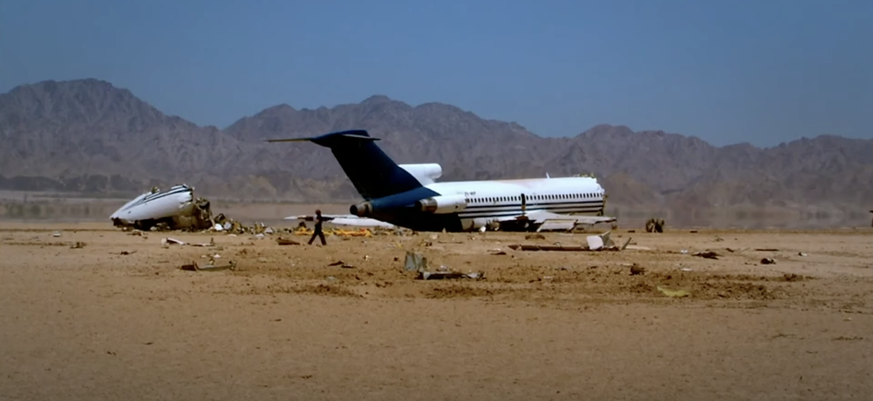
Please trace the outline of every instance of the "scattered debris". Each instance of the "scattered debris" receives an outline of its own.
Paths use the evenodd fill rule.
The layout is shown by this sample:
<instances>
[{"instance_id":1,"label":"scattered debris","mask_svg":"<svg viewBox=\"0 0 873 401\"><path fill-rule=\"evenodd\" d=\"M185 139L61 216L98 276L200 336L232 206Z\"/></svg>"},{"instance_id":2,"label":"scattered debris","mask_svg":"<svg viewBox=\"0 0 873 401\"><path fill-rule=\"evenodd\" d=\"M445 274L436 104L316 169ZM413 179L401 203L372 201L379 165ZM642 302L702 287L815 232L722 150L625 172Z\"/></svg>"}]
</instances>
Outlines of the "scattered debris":
<instances>
[{"instance_id":1,"label":"scattered debris","mask_svg":"<svg viewBox=\"0 0 873 401\"><path fill-rule=\"evenodd\" d=\"M215 245L214 238L210 238L210 242L208 243L188 243L188 245L198 247L214 247Z\"/></svg>"},{"instance_id":2,"label":"scattered debris","mask_svg":"<svg viewBox=\"0 0 873 401\"><path fill-rule=\"evenodd\" d=\"M663 288L659 286L656 288L665 295L669 297L686 297L691 295L687 292L683 290L671 290Z\"/></svg>"},{"instance_id":3,"label":"scattered debris","mask_svg":"<svg viewBox=\"0 0 873 401\"><path fill-rule=\"evenodd\" d=\"M416 279L423 280L455 279L461 279L465 278L470 279L480 279L484 278L484 273L478 272L463 273L447 271L435 272L420 271Z\"/></svg>"},{"instance_id":4,"label":"scattered debris","mask_svg":"<svg viewBox=\"0 0 873 401\"><path fill-rule=\"evenodd\" d=\"M167 237L162 239L162 246L166 247L170 245L185 245L186 243L182 241L172 238Z\"/></svg>"},{"instance_id":5,"label":"scattered debris","mask_svg":"<svg viewBox=\"0 0 873 401\"><path fill-rule=\"evenodd\" d=\"M803 279L803 277L793 273L783 273L783 278L786 282L799 281Z\"/></svg>"},{"instance_id":6,"label":"scattered debris","mask_svg":"<svg viewBox=\"0 0 873 401\"><path fill-rule=\"evenodd\" d=\"M70 247L72 249L80 249L85 247L87 245L83 242L76 241L75 244Z\"/></svg>"},{"instance_id":7,"label":"scattered debris","mask_svg":"<svg viewBox=\"0 0 873 401\"><path fill-rule=\"evenodd\" d=\"M600 236L595 235L593 236L587 236L586 239L588 246L588 250L599 250L604 248L604 239Z\"/></svg>"},{"instance_id":8,"label":"scattered debris","mask_svg":"<svg viewBox=\"0 0 873 401\"><path fill-rule=\"evenodd\" d=\"M521 244L512 244L507 246L512 250L532 251L589 251L588 246L574 246L552 245Z\"/></svg>"},{"instance_id":9,"label":"scattered debris","mask_svg":"<svg viewBox=\"0 0 873 401\"><path fill-rule=\"evenodd\" d=\"M282 238L284 237L280 237L276 240L278 245L282 246L289 245L300 245L302 244L298 242L290 239Z\"/></svg>"},{"instance_id":10,"label":"scattered debris","mask_svg":"<svg viewBox=\"0 0 873 401\"><path fill-rule=\"evenodd\" d=\"M393 229L397 228L395 225L382 221L370 218L363 218L356 215L349 214L343 215L337 215L323 214L322 216L329 224L337 226L351 226L373 228L378 228ZM285 220L301 220L298 225L306 228L305 221L315 221L315 215L297 215L285 217Z\"/></svg>"},{"instance_id":11,"label":"scattered debris","mask_svg":"<svg viewBox=\"0 0 873 401\"><path fill-rule=\"evenodd\" d=\"M699 252L694 254L693 256L697 256L699 257L718 260L718 256L722 256L714 252L710 251L707 251L703 252Z\"/></svg>"},{"instance_id":12,"label":"scattered debris","mask_svg":"<svg viewBox=\"0 0 873 401\"><path fill-rule=\"evenodd\" d=\"M236 270L236 262L232 261L225 265L215 266L213 261L211 259L209 264L202 267L198 265L196 261L193 261L189 264L184 265L180 267L181 270L192 271L208 271L231 270Z\"/></svg>"},{"instance_id":13,"label":"scattered debris","mask_svg":"<svg viewBox=\"0 0 873 401\"><path fill-rule=\"evenodd\" d=\"M763 258L760 263L763 264L775 264L776 262L774 259L770 258Z\"/></svg>"},{"instance_id":14,"label":"scattered debris","mask_svg":"<svg viewBox=\"0 0 873 401\"><path fill-rule=\"evenodd\" d=\"M662 219L650 218L647 222L645 226L646 231L650 233L662 233L666 222Z\"/></svg>"},{"instance_id":15,"label":"scattered debris","mask_svg":"<svg viewBox=\"0 0 873 401\"><path fill-rule=\"evenodd\" d=\"M209 243L187 243L183 241L174 238L166 237L161 240L161 244L165 249L171 245L178 245L183 246L185 245L197 247L215 247L214 238L211 238Z\"/></svg>"},{"instance_id":16,"label":"scattered debris","mask_svg":"<svg viewBox=\"0 0 873 401\"><path fill-rule=\"evenodd\" d=\"M587 245L571 246L565 246L558 243L551 245L523 244L516 244L508 245L509 249L527 251L572 251L576 252L583 251L595 251L608 250L615 251L626 248L630 242L630 239L620 248L615 245L610 238L610 232L608 232L598 235L586 236Z\"/></svg>"},{"instance_id":17,"label":"scattered debris","mask_svg":"<svg viewBox=\"0 0 873 401\"><path fill-rule=\"evenodd\" d=\"M354 268L354 266L346 263L340 260L341 261L338 261L328 264L328 266L339 266L342 268Z\"/></svg>"},{"instance_id":18,"label":"scattered debris","mask_svg":"<svg viewBox=\"0 0 873 401\"><path fill-rule=\"evenodd\" d=\"M632 240L632 237L628 237L628 238L625 242L620 248L620 250L624 250L627 249Z\"/></svg>"},{"instance_id":19,"label":"scattered debris","mask_svg":"<svg viewBox=\"0 0 873 401\"><path fill-rule=\"evenodd\" d=\"M407 251L404 266L405 271L415 271L422 272L427 269L427 258L422 255L418 253Z\"/></svg>"}]
</instances>

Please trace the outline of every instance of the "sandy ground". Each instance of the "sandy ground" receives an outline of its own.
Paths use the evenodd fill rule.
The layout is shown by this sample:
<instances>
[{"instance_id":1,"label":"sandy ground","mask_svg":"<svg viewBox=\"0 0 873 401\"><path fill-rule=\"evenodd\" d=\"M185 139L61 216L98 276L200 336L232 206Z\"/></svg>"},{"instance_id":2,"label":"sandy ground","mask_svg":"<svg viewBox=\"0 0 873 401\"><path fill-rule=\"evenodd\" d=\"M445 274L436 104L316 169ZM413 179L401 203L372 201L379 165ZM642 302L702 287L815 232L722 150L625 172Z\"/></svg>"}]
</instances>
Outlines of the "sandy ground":
<instances>
[{"instance_id":1,"label":"sandy ground","mask_svg":"<svg viewBox=\"0 0 873 401\"><path fill-rule=\"evenodd\" d=\"M868 399L873 392L873 230L859 229L802 232L724 231L677 231L660 234L613 232L614 239L652 249L617 252L525 252L508 250L509 243L580 244L585 235L546 234L545 239L525 240L524 234L500 233L328 238L328 246L278 246L275 240L221 234L157 233L135 236L101 224L44 224L0 223L0 399L163 399L358 399L374 400L397 399L669 399L673 400ZM401 267L407 249L427 255L430 266L486 273L483 280L422 281ZM235 261L238 269L212 272L185 272L178 267L193 260L205 265L207 254L220 254L219 262ZM166 236L192 242L216 241L215 247L160 246ZM666 296L658 288L688 291L688 298ZM716 260L692 256L706 249L723 255ZM644 275L629 275L632 263L647 268ZM760 264L764 257L776 259L776 265ZM355 267L328 266L340 260Z\"/></svg>"}]
</instances>

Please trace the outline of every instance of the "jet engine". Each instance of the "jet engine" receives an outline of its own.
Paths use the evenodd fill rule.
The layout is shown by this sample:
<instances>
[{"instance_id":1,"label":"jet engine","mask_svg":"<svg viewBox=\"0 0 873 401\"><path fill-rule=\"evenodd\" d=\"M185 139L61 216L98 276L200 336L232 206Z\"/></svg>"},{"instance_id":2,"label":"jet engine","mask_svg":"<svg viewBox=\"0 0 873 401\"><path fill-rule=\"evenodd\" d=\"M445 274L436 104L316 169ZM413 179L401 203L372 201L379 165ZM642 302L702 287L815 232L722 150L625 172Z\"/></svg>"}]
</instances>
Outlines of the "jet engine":
<instances>
[{"instance_id":1,"label":"jet engine","mask_svg":"<svg viewBox=\"0 0 873 401\"><path fill-rule=\"evenodd\" d=\"M359 217L370 217L373 213L373 205L369 202L364 202L359 204L350 206L350 213Z\"/></svg>"},{"instance_id":2,"label":"jet engine","mask_svg":"<svg viewBox=\"0 0 873 401\"><path fill-rule=\"evenodd\" d=\"M455 213L466 209L467 204L466 199L463 195L448 195L444 196L439 196L423 199L416 202L416 208L422 211L437 214Z\"/></svg>"},{"instance_id":3,"label":"jet engine","mask_svg":"<svg viewBox=\"0 0 873 401\"><path fill-rule=\"evenodd\" d=\"M398 166L410 174L423 185L428 185L434 183L442 174L442 170L440 165L436 163L422 163L420 164L400 164Z\"/></svg>"}]
</instances>

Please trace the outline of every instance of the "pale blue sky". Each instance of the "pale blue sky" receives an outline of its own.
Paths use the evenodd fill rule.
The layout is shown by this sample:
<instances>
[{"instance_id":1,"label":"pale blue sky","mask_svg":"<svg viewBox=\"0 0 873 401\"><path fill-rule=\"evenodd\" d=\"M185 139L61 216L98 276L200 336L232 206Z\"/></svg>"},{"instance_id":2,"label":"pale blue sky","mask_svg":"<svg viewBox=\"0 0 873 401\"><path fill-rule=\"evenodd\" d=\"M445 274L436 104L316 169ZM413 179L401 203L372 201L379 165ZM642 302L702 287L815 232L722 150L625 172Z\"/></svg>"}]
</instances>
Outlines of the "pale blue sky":
<instances>
[{"instance_id":1,"label":"pale blue sky","mask_svg":"<svg viewBox=\"0 0 873 401\"><path fill-rule=\"evenodd\" d=\"M700 0L380 1L242 1L0 0L0 93L19 85L51 79L99 78L128 89L161 110L198 123L224 127L242 117L283 102L300 109L356 102L378 93L415 105L433 101L452 104L487 118L518 122L540 136L570 136L600 123L623 124L635 130L656 129L696 136L718 145L747 141L764 147L802 137L830 134L873 139L873 0Z\"/></svg>"}]
</instances>

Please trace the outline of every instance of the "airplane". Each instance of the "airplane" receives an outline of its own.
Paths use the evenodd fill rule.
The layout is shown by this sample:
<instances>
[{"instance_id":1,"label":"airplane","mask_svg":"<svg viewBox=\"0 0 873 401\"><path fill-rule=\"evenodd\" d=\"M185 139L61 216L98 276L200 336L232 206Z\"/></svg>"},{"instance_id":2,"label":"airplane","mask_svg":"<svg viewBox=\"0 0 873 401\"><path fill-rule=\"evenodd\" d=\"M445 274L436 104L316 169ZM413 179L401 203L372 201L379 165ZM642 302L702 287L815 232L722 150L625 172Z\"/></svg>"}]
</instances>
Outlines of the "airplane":
<instances>
[{"instance_id":1,"label":"airplane","mask_svg":"<svg viewBox=\"0 0 873 401\"><path fill-rule=\"evenodd\" d=\"M571 228L579 224L591 224L616 221L614 217L603 216L607 195L595 178L582 176L554 178L436 182L443 172L438 163L397 164L380 149L367 131L358 129L334 132L315 137L267 140L267 142L311 142L330 149L345 173L365 201L350 207L350 213L355 216L375 219L416 231L431 232L437 231L456 232L483 231L489 228L505 231L538 231L551 224Z\"/></svg>"}]
</instances>

